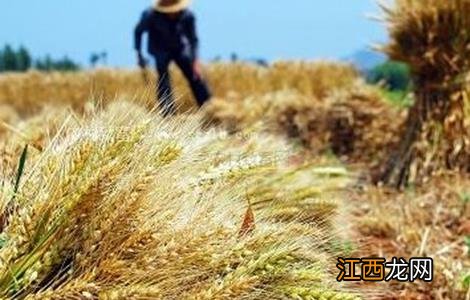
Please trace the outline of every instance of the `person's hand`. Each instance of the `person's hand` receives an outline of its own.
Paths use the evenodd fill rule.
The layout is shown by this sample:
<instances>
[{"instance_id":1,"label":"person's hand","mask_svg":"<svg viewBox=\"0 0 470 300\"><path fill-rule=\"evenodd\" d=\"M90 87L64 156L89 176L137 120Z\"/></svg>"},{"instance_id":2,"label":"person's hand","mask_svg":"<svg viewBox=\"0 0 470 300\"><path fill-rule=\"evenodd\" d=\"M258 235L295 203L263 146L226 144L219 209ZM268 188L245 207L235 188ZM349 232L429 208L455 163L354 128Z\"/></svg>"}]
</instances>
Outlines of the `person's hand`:
<instances>
[{"instance_id":1,"label":"person's hand","mask_svg":"<svg viewBox=\"0 0 470 300\"><path fill-rule=\"evenodd\" d=\"M193 71L195 75L198 79L201 79L202 77L202 69L200 61L197 58L193 63Z\"/></svg>"},{"instance_id":2,"label":"person's hand","mask_svg":"<svg viewBox=\"0 0 470 300\"><path fill-rule=\"evenodd\" d=\"M143 56L141 52L137 52L137 59L138 65L142 68L146 68L147 64L147 62L145 58Z\"/></svg>"}]
</instances>

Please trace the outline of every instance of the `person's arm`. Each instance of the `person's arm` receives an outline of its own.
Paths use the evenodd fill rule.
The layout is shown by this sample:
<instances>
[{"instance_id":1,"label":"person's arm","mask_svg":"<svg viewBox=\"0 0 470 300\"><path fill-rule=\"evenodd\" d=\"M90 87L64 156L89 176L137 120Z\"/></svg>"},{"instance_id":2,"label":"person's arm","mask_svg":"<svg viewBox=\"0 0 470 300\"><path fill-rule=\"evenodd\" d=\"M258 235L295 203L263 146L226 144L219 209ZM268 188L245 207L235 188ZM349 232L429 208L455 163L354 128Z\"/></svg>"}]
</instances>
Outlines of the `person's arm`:
<instances>
[{"instance_id":1,"label":"person's arm","mask_svg":"<svg viewBox=\"0 0 470 300\"><path fill-rule=\"evenodd\" d=\"M191 53L193 61L193 68L194 72L198 77L202 77L202 73L201 66L199 59L199 39L197 34L196 25L196 19L193 13L190 13L187 20L187 24L186 31L187 29L187 34L191 47Z\"/></svg>"},{"instance_id":2,"label":"person's arm","mask_svg":"<svg viewBox=\"0 0 470 300\"><path fill-rule=\"evenodd\" d=\"M194 60L198 60L199 56L199 41L196 28L196 19L193 13L190 13L187 20L187 35L191 46L191 50L192 54Z\"/></svg>"},{"instance_id":3,"label":"person's arm","mask_svg":"<svg viewBox=\"0 0 470 300\"><path fill-rule=\"evenodd\" d=\"M146 63L144 58L142 54L142 39L143 35L148 29L148 11L145 11L142 15L142 16L134 31L134 48L136 52L137 56L138 63L140 67L145 67Z\"/></svg>"}]
</instances>

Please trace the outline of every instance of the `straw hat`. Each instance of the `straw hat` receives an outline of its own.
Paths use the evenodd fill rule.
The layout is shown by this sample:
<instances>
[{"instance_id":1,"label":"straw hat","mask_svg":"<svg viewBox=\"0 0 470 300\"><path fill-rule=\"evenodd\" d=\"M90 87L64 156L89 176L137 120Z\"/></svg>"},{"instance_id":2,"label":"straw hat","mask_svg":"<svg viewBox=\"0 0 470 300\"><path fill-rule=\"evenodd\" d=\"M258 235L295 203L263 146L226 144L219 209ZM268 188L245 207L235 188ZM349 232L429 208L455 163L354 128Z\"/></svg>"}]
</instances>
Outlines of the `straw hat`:
<instances>
[{"instance_id":1,"label":"straw hat","mask_svg":"<svg viewBox=\"0 0 470 300\"><path fill-rule=\"evenodd\" d=\"M154 9L159 12L166 13L173 13L181 11L188 7L190 3L190 0L156 0L154 5Z\"/></svg>"}]
</instances>

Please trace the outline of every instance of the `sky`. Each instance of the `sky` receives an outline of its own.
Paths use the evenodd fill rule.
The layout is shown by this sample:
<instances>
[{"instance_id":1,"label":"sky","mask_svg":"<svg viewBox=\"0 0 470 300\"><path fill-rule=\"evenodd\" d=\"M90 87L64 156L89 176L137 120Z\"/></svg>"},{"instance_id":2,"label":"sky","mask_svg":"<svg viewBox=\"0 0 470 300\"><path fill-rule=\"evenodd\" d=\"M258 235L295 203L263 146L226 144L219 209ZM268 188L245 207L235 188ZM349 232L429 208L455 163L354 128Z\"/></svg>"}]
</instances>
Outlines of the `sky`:
<instances>
[{"instance_id":1,"label":"sky","mask_svg":"<svg viewBox=\"0 0 470 300\"><path fill-rule=\"evenodd\" d=\"M250 59L262 58L268 60L289 59L342 59L375 43L386 41L386 33L382 25L368 17L379 14L375 0L292 0L288 1L274 0L193 0L192 8L198 20L198 30L201 42L201 55L204 60L220 57L227 60L233 52L241 58ZM68 56L84 65L88 64L90 53L104 51L108 52L108 65L125 67L132 66L135 62L135 54L132 47L133 29L143 10L151 4L149 0L1 0L5 3L0 11L0 45L8 43L16 47L23 44L37 57L48 53L55 57Z\"/></svg>"}]
</instances>

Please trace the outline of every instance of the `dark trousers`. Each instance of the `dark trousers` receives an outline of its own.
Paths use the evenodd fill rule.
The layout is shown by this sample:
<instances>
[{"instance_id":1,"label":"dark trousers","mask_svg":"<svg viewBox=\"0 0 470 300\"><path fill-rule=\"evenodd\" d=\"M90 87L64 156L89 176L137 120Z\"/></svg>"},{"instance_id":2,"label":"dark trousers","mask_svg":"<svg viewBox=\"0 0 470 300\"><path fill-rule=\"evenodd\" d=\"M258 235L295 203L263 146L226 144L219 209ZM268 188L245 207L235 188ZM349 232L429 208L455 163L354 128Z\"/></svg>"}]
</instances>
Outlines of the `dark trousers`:
<instances>
[{"instance_id":1,"label":"dark trousers","mask_svg":"<svg viewBox=\"0 0 470 300\"><path fill-rule=\"evenodd\" d=\"M205 81L196 74L195 73L193 68L194 60L191 55L184 53L175 53L163 52L154 55L156 60L157 71L159 75L159 79L157 83L157 94L161 110L164 116L172 115L175 114L176 109L173 97L169 67L170 64L173 60L181 70L188 82L199 106L200 107L210 99L211 95L210 91Z\"/></svg>"}]
</instances>

